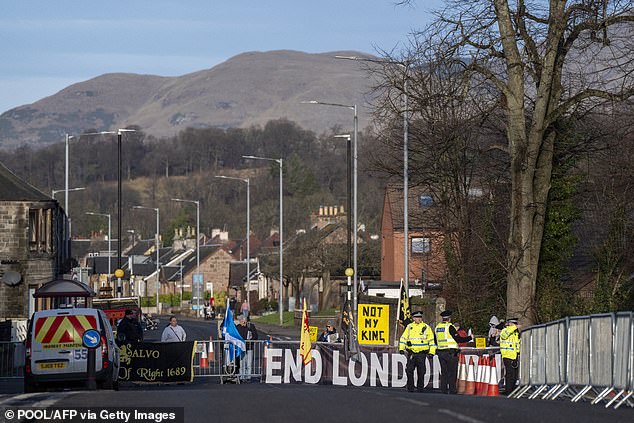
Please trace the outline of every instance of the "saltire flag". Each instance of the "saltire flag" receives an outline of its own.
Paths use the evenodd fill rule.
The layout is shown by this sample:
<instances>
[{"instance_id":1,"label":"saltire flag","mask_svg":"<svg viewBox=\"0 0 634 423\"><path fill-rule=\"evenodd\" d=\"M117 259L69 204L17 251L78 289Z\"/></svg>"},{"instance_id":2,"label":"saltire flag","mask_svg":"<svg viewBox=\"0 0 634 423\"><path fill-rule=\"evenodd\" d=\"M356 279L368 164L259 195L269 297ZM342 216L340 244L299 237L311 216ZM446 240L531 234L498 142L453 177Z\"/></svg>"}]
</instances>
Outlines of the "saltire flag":
<instances>
[{"instance_id":1,"label":"saltire flag","mask_svg":"<svg viewBox=\"0 0 634 423\"><path fill-rule=\"evenodd\" d=\"M409 298L406 291L403 281L403 279L401 279L400 291L398 307L398 320L403 326L407 326L408 324L412 322L411 314L411 310L409 302Z\"/></svg>"},{"instance_id":2,"label":"saltire flag","mask_svg":"<svg viewBox=\"0 0 634 423\"><path fill-rule=\"evenodd\" d=\"M239 333L235 324L230 306L227 299L227 304L224 322L222 331L224 338L224 340L232 344L235 348L228 348L229 360L232 361L237 354L239 358L246 349L245 341Z\"/></svg>"},{"instance_id":3,"label":"saltire flag","mask_svg":"<svg viewBox=\"0 0 634 423\"><path fill-rule=\"evenodd\" d=\"M309 322L306 303L306 299L304 297L303 306L302 321L300 343L300 353L302 357L304 366L311 362L312 358Z\"/></svg>"}]
</instances>

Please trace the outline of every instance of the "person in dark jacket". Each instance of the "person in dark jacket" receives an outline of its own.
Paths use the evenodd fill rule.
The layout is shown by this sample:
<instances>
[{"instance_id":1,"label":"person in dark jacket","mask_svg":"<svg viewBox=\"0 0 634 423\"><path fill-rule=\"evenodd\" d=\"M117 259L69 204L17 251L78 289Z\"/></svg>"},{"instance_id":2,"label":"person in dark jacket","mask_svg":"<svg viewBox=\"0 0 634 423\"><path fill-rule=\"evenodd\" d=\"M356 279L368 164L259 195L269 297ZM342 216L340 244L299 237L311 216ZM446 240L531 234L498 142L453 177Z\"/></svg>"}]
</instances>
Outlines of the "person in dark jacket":
<instances>
[{"instance_id":1,"label":"person in dark jacket","mask_svg":"<svg viewBox=\"0 0 634 423\"><path fill-rule=\"evenodd\" d=\"M341 341L336 329L333 325L332 321L328 321L326 326L326 330L321 333L317 340L319 342L339 342Z\"/></svg>"},{"instance_id":2,"label":"person in dark jacket","mask_svg":"<svg viewBox=\"0 0 634 423\"><path fill-rule=\"evenodd\" d=\"M458 362L459 343L472 341L470 336L460 336L458 332L451 322L452 311L446 310L441 313L442 322L438 324L435 329L435 333L437 346L437 353L441 367L440 382L440 388L442 393L449 394L457 394L457 389L456 382L457 378Z\"/></svg>"},{"instance_id":3,"label":"person in dark jacket","mask_svg":"<svg viewBox=\"0 0 634 423\"><path fill-rule=\"evenodd\" d=\"M139 342L143 340L143 331L134 311L130 309L125 309L125 317L122 319L117 328L117 340L122 343L122 342L129 341Z\"/></svg>"},{"instance_id":4,"label":"person in dark jacket","mask_svg":"<svg viewBox=\"0 0 634 423\"><path fill-rule=\"evenodd\" d=\"M239 333L245 341L246 345L246 350L244 355L238 360L236 360L236 365L239 369L240 379L244 381L248 381L251 379L253 359L253 348L254 344L248 341L258 340L258 332L255 326L250 322L248 322L246 316L240 314L239 319L239 324L236 326Z\"/></svg>"}]
</instances>

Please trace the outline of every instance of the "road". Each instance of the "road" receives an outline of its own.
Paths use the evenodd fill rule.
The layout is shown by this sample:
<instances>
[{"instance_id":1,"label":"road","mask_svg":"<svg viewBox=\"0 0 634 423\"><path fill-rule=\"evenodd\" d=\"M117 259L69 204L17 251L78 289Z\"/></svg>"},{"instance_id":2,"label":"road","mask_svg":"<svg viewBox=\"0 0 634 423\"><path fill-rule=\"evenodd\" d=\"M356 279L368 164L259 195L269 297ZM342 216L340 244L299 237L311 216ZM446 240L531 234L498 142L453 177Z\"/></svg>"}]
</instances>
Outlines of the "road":
<instances>
[{"instance_id":1,"label":"road","mask_svg":"<svg viewBox=\"0 0 634 423\"><path fill-rule=\"evenodd\" d=\"M219 340L218 333L218 328L221 320L210 320L196 319L179 316L176 316L179 325L183 327L186 332L188 340L209 340L210 335L215 340ZM281 340L285 341L294 340L299 340L299 329L265 325L260 325L254 318L253 323L256 327L260 335L260 339L264 339L270 335L275 340ZM158 329L153 331L146 331L143 338L147 341L160 341L162 331L167 325L169 320L169 316L158 316L159 320Z\"/></svg>"},{"instance_id":2,"label":"road","mask_svg":"<svg viewBox=\"0 0 634 423\"><path fill-rule=\"evenodd\" d=\"M479 423L520 423L573 421L577 423L595 422L630 423L634 420L634 413L631 409L607 410L600 406L592 406L586 403L572 404L566 401L510 400L505 398L450 396L434 393L407 393L404 389L339 387L318 385L272 385L258 384L236 385L222 385L206 380L198 380L191 385L123 386L121 391L67 392L42 393L0 397L0 407L33 405L63 407L100 407L107 406L128 407L184 407L185 423L208 423L212 421L288 422L352 422L431 421L435 423L456 422Z\"/></svg>"},{"instance_id":3,"label":"road","mask_svg":"<svg viewBox=\"0 0 634 423\"><path fill-rule=\"evenodd\" d=\"M23 394L21 380L16 379L0 382L0 407L115 407L183 407L187 423L246 420L250 423L298 421L303 423L318 422L366 422L417 421L483 423L520 423L573 421L577 423L595 422L630 423L634 422L634 410L624 408L614 410L583 403L572 404L568 401L512 400L502 397L448 396L433 392L409 393L401 388L364 387L298 384L276 385L256 383L236 385L232 384L221 385L218 378L197 377L192 384L138 385L123 383L120 391L66 391ZM217 322L182 318L178 321L185 329L190 340L217 338ZM261 325L262 332L280 339L296 338L297 330L272 327ZM159 330L146 332L146 340L158 340L168 318L161 316Z\"/></svg>"}]
</instances>

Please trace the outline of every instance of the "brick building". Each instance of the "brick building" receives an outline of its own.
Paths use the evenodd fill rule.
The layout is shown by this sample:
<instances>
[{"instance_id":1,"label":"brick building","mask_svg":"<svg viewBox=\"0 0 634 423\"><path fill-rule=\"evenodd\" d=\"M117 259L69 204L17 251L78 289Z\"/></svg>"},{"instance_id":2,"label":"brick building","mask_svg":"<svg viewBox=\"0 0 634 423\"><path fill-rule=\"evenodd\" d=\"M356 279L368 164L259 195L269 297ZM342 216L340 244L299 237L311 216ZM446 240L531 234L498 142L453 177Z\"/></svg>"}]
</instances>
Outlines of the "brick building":
<instances>
[{"instance_id":1,"label":"brick building","mask_svg":"<svg viewBox=\"0 0 634 423\"><path fill-rule=\"evenodd\" d=\"M22 319L29 318L36 308L32 293L43 284L52 280L61 272L62 264L67 260L63 253L63 236L66 217L64 211L55 200L19 178L0 162L0 319Z\"/></svg>"}]
</instances>

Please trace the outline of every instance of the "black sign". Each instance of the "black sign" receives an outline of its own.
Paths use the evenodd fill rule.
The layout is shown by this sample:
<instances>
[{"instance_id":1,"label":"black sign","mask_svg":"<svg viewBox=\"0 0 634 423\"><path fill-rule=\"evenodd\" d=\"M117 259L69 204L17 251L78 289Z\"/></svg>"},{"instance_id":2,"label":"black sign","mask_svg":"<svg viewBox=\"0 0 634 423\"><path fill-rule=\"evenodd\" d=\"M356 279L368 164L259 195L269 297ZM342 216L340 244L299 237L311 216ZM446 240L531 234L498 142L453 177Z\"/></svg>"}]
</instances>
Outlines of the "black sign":
<instances>
[{"instance_id":1,"label":"black sign","mask_svg":"<svg viewBox=\"0 0 634 423\"><path fill-rule=\"evenodd\" d=\"M119 380L125 381L155 383L176 382L193 382L193 362L195 342L154 343L126 341L120 348L120 365Z\"/></svg>"}]
</instances>

